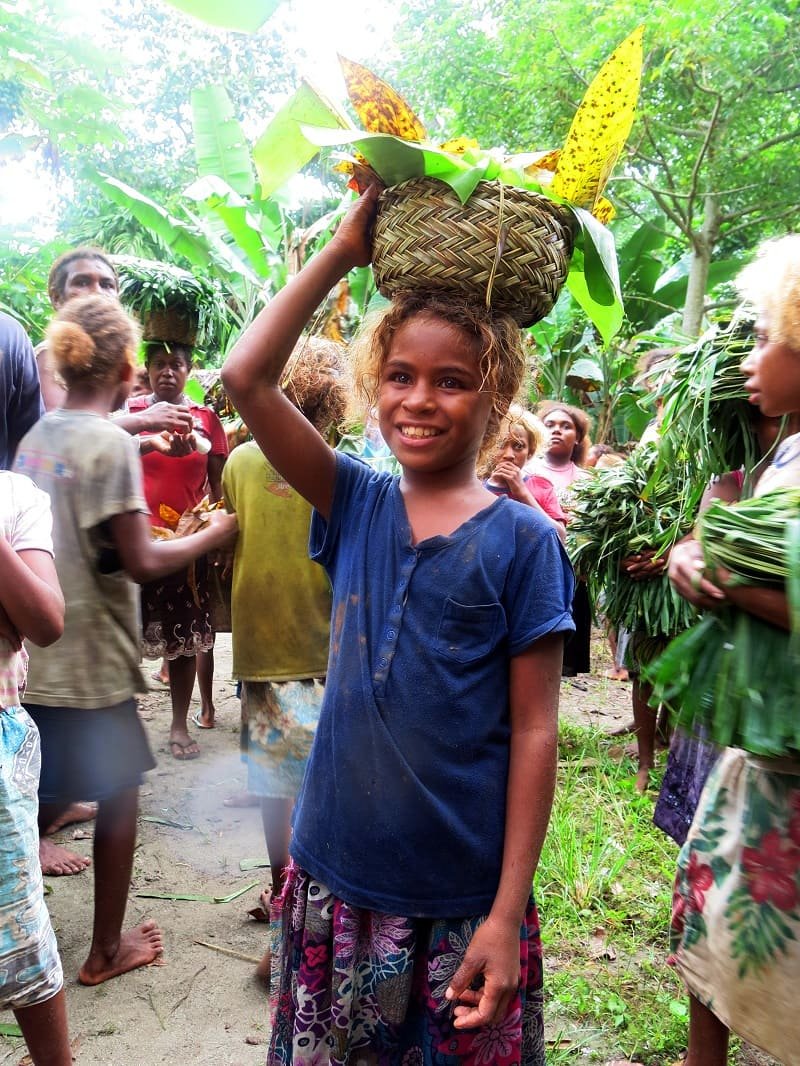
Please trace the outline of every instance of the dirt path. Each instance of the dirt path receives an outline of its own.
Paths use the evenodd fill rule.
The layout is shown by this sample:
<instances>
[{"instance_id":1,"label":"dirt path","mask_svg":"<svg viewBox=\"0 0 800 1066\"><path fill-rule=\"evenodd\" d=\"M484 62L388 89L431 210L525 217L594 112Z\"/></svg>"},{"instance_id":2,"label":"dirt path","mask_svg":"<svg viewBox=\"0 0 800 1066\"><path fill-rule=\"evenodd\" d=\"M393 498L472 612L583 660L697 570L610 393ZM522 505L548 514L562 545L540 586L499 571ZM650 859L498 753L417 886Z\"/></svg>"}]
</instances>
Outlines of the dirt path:
<instances>
[{"instance_id":1,"label":"dirt path","mask_svg":"<svg viewBox=\"0 0 800 1066\"><path fill-rule=\"evenodd\" d=\"M93 898L91 870L79 876L46 879L51 891L48 901L65 967L71 1034L77 1041L78 1066L155 1066L159 1064L202 1066L247 1066L264 1063L268 1028L266 996L253 978L254 964L197 944L198 939L255 959L264 951L266 926L250 919L245 912L257 902L258 886L228 904L141 898L143 892L225 896L266 877L267 870L241 871L242 860L266 859L259 810L224 808L222 798L243 787L244 773L238 754L239 704L230 681L230 637L218 637L215 691L219 727L212 731L192 730L202 749L201 759L180 763L170 758L165 745L169 720L168 695L160 686L142 699L142 712L158 764L142 788L140 828L127 916L131 925L152 917L163 927L166 948L163 965L142 969L92 989L79 985L75 977L89 947ZM579 679L586 692L565 681L562 686L562 716L577 724L610 729L629 715L630 687L591 677ZM57 839L90 856L92 825L66 829ZM0 1038L0 1064L17 1065L25 1055L21 1041Z\"/></svg>"}]
</instances>

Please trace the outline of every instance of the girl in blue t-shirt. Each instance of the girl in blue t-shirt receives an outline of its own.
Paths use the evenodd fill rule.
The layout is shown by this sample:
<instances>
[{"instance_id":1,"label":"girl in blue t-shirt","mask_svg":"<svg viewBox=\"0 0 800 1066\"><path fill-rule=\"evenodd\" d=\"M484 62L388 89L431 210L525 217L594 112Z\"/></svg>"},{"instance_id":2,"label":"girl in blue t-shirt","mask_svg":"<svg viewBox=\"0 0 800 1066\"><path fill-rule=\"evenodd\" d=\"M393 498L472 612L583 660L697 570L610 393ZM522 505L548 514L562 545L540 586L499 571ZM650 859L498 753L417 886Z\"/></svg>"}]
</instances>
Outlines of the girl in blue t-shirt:
<instances>
[{"instance_id":1,"label":"girl in blue t-shirt","mask_svg":"<svg viewBox=\"0 0 800 1066\"><path fill-rule=\"evenodd\" d=\"M406 1064L543 1063L540 940L531 886L547 825L555 781L558 695L564 632L571 630L572 573L556 532L534 509L489 493L476 474L477 456L491 441L523 378L524 356L513 319L417 291L398 297L355 347L354 380L367 408L375 407L381 433L403 469L399 479L332 450L280 392L286 363L302 330L324 297L349 269L370 263L369 231L377 194L371 189L355 204L332 240L272 302L237 343L222 372L225 387L271 463L314 505L310 554L327 568L333 587L331 647L320 722L295 815L290 870L272 915L283 931L272 969L275 1014L268 1062Z\"/></svg>"}]
</instances>

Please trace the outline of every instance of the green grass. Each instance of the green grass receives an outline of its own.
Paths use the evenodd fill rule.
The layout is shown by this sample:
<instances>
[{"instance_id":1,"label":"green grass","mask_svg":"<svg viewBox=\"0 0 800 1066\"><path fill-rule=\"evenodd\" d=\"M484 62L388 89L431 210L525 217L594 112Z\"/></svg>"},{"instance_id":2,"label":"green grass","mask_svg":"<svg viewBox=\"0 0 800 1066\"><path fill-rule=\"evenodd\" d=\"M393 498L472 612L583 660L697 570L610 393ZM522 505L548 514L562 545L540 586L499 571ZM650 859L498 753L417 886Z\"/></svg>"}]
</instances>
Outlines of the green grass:
<instances>
[{"instance_id":1,"label":"green grass","mask_svg":"<svg viewBox=\"0 0 800 1066\"><path fill-rule=\"evenodd\" d=\"M552 817L536 880L536 893L541 915L546 967L546 995L550 1064L626 1058L652 1066L673 1063L686 1048L687 1000L679 978L667 965L669 916L677 846L651 823L655 792L640 797L634 789L634 761L619 756L620 742L599 732L561 725L559 779Z\"/></svg>"}]
</instances>

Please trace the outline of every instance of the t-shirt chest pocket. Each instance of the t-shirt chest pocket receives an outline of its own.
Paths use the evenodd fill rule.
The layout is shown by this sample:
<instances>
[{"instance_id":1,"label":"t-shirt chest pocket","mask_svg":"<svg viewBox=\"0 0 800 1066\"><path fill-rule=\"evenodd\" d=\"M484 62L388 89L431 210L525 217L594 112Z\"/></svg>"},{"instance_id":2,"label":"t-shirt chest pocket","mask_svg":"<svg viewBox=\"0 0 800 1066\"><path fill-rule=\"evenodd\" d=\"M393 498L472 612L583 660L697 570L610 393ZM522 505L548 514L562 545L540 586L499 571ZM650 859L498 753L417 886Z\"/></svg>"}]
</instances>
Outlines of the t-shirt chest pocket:
<instances>
[{"instance_id":1,"label":"t-shirt chest pocket","mask_svg":"<svg viewBox=\"0 0 800 1066\"><path fill-rule=\"evenodd\" d=\"M500 603L473 605L464 605L448 597L444 605L437 634L436 651L460 663L469 663L481 658L490 652L504 634L506 616Z\"/></svg>"}]
</instances>

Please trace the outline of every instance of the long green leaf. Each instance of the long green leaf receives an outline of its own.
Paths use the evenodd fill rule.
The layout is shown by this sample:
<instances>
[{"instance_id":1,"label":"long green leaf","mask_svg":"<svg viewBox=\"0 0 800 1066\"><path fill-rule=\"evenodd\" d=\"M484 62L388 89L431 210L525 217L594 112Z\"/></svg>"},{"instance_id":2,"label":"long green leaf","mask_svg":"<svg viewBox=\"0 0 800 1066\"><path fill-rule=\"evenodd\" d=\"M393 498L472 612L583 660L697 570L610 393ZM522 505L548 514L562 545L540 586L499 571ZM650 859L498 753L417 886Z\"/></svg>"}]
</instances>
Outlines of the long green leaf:
<instances>
[{"instance_id":1,"label":"long green leaf","mask_svg":"<svg viewBox=\"0 0 800 1066\"><path fill-rule=\"evenodd\" d=\"M109 199L128 210L139 222L161 238L176 255L183 256L194 265L207 266L211 253L210 244L184 224L172 216L162 207L148 197L122 182L108 175L99 172L95 175L90 175Z\"/></svg>"},{"instance_id":2,"label":"long green leaf","mask_svg":"<svg viewBox=\"0 0 800 1066\"><path fill-rule=\"evenodd\" d=\"M280 5L281 0L166 0L173 6L207 23L221 28L251 33L256 32Z\"/></svg>"},{"instance_id":3,"label":"long green leaf","mask_svg":"<svg viewBox=\"0 0 800 1066\"><path fill-rule=\"evenodd\" d=\"M308 139L301 130L302 125L335 129L346 129L351 124L344 115L304 78L296 91L273 117L253 147L252 155L263 197L268 197L308 163L317 154L319 146Z\"/></svg>"},{"instance_id":4,"label":"long green leaf","mask_svg":"<svg viewBox=\"0 0 800 1066\"><path fill-rule=\"evenodd\" d=\"M247 258L260 277L265 278L270 274L270 264L265 250L263 237L256 220L248 209L246 203L220 178L210 175L196 181L184 191L184 196L198 203L204 204L209 213L218 218L236 245Z\"/></svg>"},{"instance_id":5,"label":"long green leaf","mask_svg":"<svg viewBox=\"0 0 800 1066\"><path fill-rule=\"evenodd\" d=\"M220 85L209 85L203 88L194 90L191 95L195 148L198 170L201 176L213 175L223 179L239 196L252 197L254 189L254 180L249 150L245 136L234 114L233 105L224 87Z\"/></svg>"}]
</instances>

